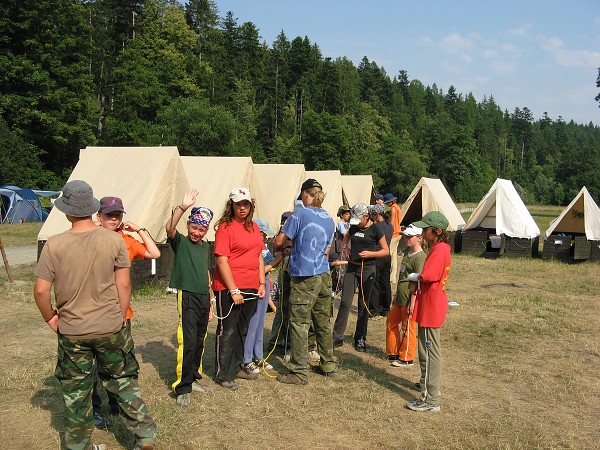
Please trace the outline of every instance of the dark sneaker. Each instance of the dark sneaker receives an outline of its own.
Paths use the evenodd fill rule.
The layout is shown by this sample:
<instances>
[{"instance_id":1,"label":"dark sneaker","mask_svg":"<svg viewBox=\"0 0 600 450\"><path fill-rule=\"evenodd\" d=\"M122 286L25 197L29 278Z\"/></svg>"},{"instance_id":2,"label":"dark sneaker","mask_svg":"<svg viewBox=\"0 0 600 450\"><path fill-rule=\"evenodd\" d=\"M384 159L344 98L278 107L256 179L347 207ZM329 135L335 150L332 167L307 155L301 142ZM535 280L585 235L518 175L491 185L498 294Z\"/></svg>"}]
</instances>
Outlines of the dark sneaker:
<instances>
[{"instance_id":1,"label":"dark sneaker","mask_svg":"<svg viewBox=\"0 0 600 450\"><path fill-rule=\"evenodd\" d=\"M232 391L235 391L239 389L239 385L233 380L234 381L224 381L220 382L220 385L223 387Z\"/></svg>"},{"instance_id":2,"label":"dark sneaker","mask_svg":"<svg viewBox=\"0 0 600 450\"><path fill-rule=\"evenodd\" d=\"M257 380L258 378L258 373L249 373L242 369L236 374L236 378L238 378L248 380Z\"/></svg>"},{"instance_id":3,"label":"dark sneaker","mask_svg":"<svg viewBox=\"0 0 600 450\"><path fill-rule=\"evenodd\" d=\"M330 377L331 378L336 376L336 372L334 371L324 372L320 366L313 366L312 368L313 372L326 377Z\"/></svg>"},{"instance_id":4,"label":"dark sneaker","mask_svg":"<svg viewBox=\"0 0 600 450\"><path fill-rule=\"evenodd\" d=\"M177 405L183 407L187 407L190 405L191 399L191 394L189 393L185 393L187 394L182 394L177 396L177 400L176 401Z\"/></svg>"},{"instance_id":5,"label":"dark sneaker","mask_svg":"<svg viewBox=\"0 0 600 450\"><path fill-rule=\"evenodd\" d=\"M414 365L414 362L412 361L404 361L399 359L394 361L391 364L391 366L396 367L410 367Z\"/></svg>"},{"instance_id":6,"label":"dark sneaker","mask_svg":"<svg viewBox=\"0 0 600 450\"><path fill-rule=\"evenodd\" d=\"M359 352L365 352L366 350L366 343L364 338L359 338L361 339L355 340L355 350Z\"/></svg>"},{"instance_id":7,"label":"dark sneaker","mask_svg":"<svg viewBox=\"0 0 600 450\"><path fill-rule=\"evenodd\" d=\"M108 428L108 421L106 420L101 412L95 412L93 413L94 423L97 429L98 428Z\"/></svg>"},{"instance_id":8,"label":"dark sneaker","mask_svg":"<svg viewBox=\"0 0 600 450\"><path fill-rule=\"evenodd\" d=\"M292 373L288 373L290 374L282 374L278 375L276 379L280 382L285 384L302 385L307 385L308 383L309 382L300 378L296 375Z\"/></svg>"},{"instance_id":9,"label":"dark sneaker","mask_svg":"<svg viewBox=\"0 0 600 450\"><path fill-rule=\"evenodd\" d=\"M342 339L334 339L333 342L333 348L338 348L343 346L344 344L344 340Z\"/></svg>"},{"instance_id":10,"label":"dark sneaker","mask_svg":"<svg viewBox=\"0 0 600 450\"><path fill-rule=\"evenodd\" d=\"M416 400L406 403L407 408L414 411L424 412L428 411L435 412L440 412L440 405L433 405L420 398Z\"/></svg>"}]
</instances>

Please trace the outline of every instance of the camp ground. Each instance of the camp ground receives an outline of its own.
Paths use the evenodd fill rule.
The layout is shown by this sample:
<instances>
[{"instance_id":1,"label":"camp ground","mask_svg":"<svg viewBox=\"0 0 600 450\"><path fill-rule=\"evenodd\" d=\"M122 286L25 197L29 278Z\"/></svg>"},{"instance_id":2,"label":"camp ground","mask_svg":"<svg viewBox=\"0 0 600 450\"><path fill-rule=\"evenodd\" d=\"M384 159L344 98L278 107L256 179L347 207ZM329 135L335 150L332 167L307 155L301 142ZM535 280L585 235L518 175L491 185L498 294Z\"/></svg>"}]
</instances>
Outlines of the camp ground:
<instances>
[{"instance_id":1,"label":"camp ground","mask_svg":"<svg viewBox=\"0 0 600 450\"><path fill-rule=\"evenodd\" d=\"M96 198L100 199L105 196L117 196L123 200L126 212L124 220L129 220L147 229L158 244L163 256L155 262L136 260L132 272L132 277L135 284L138 275L143 276L137 266L144 267L143 275L151 275L168 276L172 262L170 248L165 244L166 240L165 226L172 213L172 209L180 203L189 185L178 151L176 147L87 147L80 151L80 158L68 180L83 179L92 186ZM70 225L64 214L53 208L37 237L39 249L49 237L69 229ZM186 233L185 222L181 221L178 227L179 232ZM138 240L137 233L131 233Z\"/></svg>"},{"instance_id":2,"label":"camp ground","mask_svg":"<svg viewBox=\"0 0 600 450\"><path fill-rule=\"evenodd\" d=\"M48 216L48 212L42 205L38 196L56 196L60 193L56 191L37 191L12 185L0 186L0 223L5 224L12 224L26 222L44 222Z\"/></svg>"},{"instance_id":3,"label":"camp ground","mask_svg":"<svg viewBox=\"0 0 600 450\"><path fill-rule=\"evenodd\" d=\"M509 256L536 256L537 252L540 230L510 180L497 179L488 192L482 199L469 218L461 234L461 252L493 257L504 255Z\"/></svg>"},{"instance_id":4,"label":"camp ground","mask_svg":"<svg viewBox=\"0 0 600 450\"><path fill-rule=\"evenodd\" d=\"M196 206L205 206L211 209L215 216L215 221L221 214L225 204L232 189L238 187L249 187L252 179L253 164L251 157L218 157L196 156L182 156L181 160L191 188L199 189L199 194ZM215 232L212 223L206 235L207 240L214 241Z\"/></svg>"},{"instance_id":5,"label":"camp ground","mask_svg":"<svg viewBox=\"0 0 600 450\"><path fill-rule=\"evenodd\" d=\"M335 221L337 213L339 207L344 204L344 200L342 186L342 178L340 170L330 170L326 171L306 171L306 178L314 178L321 184L326 195L322 208L326 210Z\"/></svg>"},{"instance_id":6,"label":"camp ground","mask_svg":"<svg viewBox=\"0 0 600 450\"><path fill-rule=\"evenodd\" d=\"M342 182L343 194L348 205L351 207L355 204L360 202L367 205L373 203L374 193L374 189L373 180L371 175L342 175Z\"/></svg>"},{"instance_id":7,"label":"camp ground","mask_svg":"<svg viewBox=\"0 0 600 450\"><path fill-rule=\"evenodd\" d=\"M304 164L254 164L252 180L250 188L252 196L256 199L256 211L254 217L264 219L269 225L271 229L275 232L279 229L281 214L286 211L293 211L294 207L294 201L299 194L302 183L306 178Z\"/></svg>"},{"instance_id":8,"label":"camp ground","mask_svg":"<svg viewBox=\"0 0 600 450\"><path fill-rule=\"evenodd\" d=\"M544 235L543 250L543 256L547 259L558 259L566 261L579 261L589 259L600 259L600 209L584 186L577 195L558 217L553 220Z\"/></svg>"}]
</instances>

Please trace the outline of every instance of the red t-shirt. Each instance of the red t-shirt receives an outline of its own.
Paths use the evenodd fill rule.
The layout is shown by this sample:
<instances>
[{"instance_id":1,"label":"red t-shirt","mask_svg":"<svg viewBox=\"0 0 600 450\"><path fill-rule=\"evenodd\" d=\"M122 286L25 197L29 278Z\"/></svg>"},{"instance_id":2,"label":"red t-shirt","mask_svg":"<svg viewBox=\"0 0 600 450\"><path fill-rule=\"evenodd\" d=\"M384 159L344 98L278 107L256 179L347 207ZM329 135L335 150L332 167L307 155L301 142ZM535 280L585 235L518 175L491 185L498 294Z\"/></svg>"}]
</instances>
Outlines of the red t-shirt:
<instances>
[{"instance_id":1,"label":"red t-shirt","mask_svg":"<svg viewBox=\"0 0 600 450\"><path fill-rule=\"evenodd\" d=\"M421 273L420 290L417 294L416 299L414 315L416 321L420 327L439 328L444 324L448 307L448 301L446 293L446 284L451 263L450 246L446 243L441 242L434 245L426 259Z\"/></svg>"},{"instance_id":2,"label":"red t-shirt","mask_svg":"<svg viewBox=\"0 0 600 450\"><path fill-rule=\"evenodd\" d=\"M260 272L259 269L259 257L264 248L264 244L262 238L258 225L253 222L253 232L248 232L243 223L233 220L230 224L221 224L216 232L215 239L215 248L214 252L215 256L227 256L229 265L237 288L242 289L258 289ZM214 274L213 287L215 291L227 290L228 289L223 280L217 267Z\"/></svg>"},{"instance_id":3,"label":"red t-shirt","mask_svg":"<svg viewBox=\"0 0 600 450\"><path fill-rule=\"evenodd\" d=\"M124 240L127 249L130 262L131 264L135 258L143 260L147 249L144 244L138 241L130 235L126 234L120 229L118 232ZM134 317L134 314L130 304L128 307L126 315L126 319L130 319Z\"/></svg>"}]
</instances>

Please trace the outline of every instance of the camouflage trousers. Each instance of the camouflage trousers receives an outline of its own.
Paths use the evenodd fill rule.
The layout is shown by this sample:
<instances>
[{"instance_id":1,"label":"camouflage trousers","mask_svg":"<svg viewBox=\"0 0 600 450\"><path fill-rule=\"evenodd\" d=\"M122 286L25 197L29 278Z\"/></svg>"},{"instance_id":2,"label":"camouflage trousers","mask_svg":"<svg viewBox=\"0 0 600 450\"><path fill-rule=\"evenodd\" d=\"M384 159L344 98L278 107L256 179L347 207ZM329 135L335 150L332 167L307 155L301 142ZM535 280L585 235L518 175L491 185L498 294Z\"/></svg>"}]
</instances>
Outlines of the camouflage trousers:
<instances>
[{"instance_id":1,"label":"camouflage trousers","mask_svg":"<svg viewBox=\"0 0 600 450\"><path fill-rule=\"evenodd\" d=\"M333 300L331 288L331 275L329 271L325 273L308 277L292 277L290 295L290 330L291 346L289 367L290 371L302 379L307 380L309 367L307 350L309 330L312 321L318 352L321 357L320 366L323 372L330 372L335 370L335 363L333 359L333 347L331 317L331 312Z\"/></svg>"},{"instance_id":2,"label":"camouflage trousers","mask_svg":"<svg viewBox=\"0 0 600 450\"><path fill-rule=\"evenodd\" d=\"M58 333L58 358L55 375L60 382L65 406L64 417L65 424L64 449L85 450L91 448L90 439L94 427L92 409L92 390L94 382L94 366L97 366L98 375L102 381L106 390L115 394L128 428L135 434L137 445L154 444L156 436L156 426L142 398L138 384L139 365L135 357L133 339L125 326L121 330L108 337L88 339L71 339Z\"/></svg>"}]
</instances>

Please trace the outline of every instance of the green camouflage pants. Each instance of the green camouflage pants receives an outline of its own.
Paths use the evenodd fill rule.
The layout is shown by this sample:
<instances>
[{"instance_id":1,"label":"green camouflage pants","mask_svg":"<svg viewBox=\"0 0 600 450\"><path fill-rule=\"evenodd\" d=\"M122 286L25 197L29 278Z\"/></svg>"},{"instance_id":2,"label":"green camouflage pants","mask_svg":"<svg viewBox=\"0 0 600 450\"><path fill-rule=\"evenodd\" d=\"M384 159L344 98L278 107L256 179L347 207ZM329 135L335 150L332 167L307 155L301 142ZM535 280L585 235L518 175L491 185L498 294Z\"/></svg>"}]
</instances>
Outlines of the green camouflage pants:
<instances>
[{"instance_id":1,"label":"green camouflage pants","mask_svg":"<svg viewBox=\"0 0 600 450\"><path fill-rule=\"evenodd\" d=\"M302 379L307 380L309 367L307 350L309 329L312 321L317 345L317 350L321 357L320 367L324 373L334 371L332 329L330 318L333 299L331 291L331 275L329 271L325 273L309 277L292 277L290 297L290 329L291 347L289 367L290 371Z\"/></svg>"},{"instance_id":2,"label":"green camouflage pants","mask_svg":"<svg viewBox=\"0 0 600 450\"><path fill-rule=\"evenodd\" d=\"M97 365L98 374L106 390L115 394L128 427L136 436L137 445L154 444L156 436L156 426L141 396L138 381L139 366L135 357L133 341L125 326L119 331L108 337L88 339L74 339L58 334L58 359L55 374L60 382L65 406L64 418L65 422L64 449L83 450L91 448L90 439L94 427L92 411L92 390L94 382L94 365Z\"/></svg>"}]
</instances>

